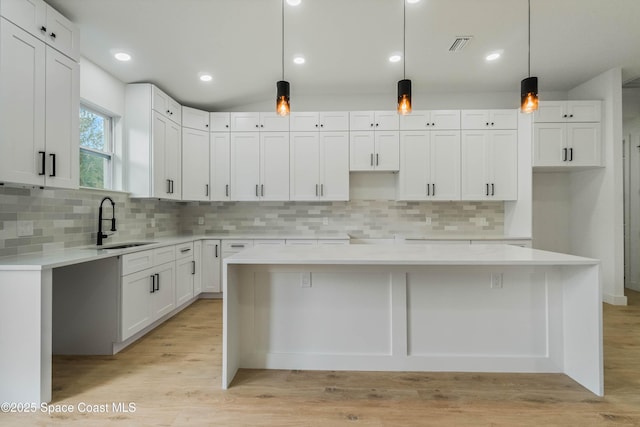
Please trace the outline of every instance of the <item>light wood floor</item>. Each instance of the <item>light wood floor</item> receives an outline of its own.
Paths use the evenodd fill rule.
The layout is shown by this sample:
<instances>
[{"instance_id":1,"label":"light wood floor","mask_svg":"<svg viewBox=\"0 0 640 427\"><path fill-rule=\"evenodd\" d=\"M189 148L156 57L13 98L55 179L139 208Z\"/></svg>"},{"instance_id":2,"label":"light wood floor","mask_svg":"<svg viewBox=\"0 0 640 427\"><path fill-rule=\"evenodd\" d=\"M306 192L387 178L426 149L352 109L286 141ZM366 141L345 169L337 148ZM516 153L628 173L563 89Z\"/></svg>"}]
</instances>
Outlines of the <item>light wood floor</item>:
<instances>
[{"instance_id":1,"label":"light wood floor","mask_svg":"<svg viewBox=\"0 0 640 427\"><path fill-rule=\"evenodd\" d=\"M605 398L598 398L565 376L557 374L384 373L240 370L230 391L220 390L222 305L220 301L208 300L199 301L115 357L54 357L53 405L70 404L77 410L81 403L109 405L110 413L36 414L0 414L0 425L41 426L101 426L114 424L124 426L336 426L344 425L409 426L640 426L640 293L628 292L629 305L625 307L604 305L605 377ZM113 413L111 402L134 402L136 413Z\"/></svg>"}]
</instances>

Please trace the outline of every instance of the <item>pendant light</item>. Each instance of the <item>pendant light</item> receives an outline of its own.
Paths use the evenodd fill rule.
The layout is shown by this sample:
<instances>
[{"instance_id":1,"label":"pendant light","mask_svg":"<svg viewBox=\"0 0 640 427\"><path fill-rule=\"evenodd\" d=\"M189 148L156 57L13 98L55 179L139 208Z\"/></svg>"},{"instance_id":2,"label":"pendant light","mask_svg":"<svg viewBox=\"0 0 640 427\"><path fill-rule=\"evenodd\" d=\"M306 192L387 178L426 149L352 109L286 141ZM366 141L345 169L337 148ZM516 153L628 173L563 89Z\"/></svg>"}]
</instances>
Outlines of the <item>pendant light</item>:
<instances>
[{"instance_id":1,"label":"pendant light","mask_svg":"<svg viewBox=\"0 0 640 427\"><path fill-rule=\"evenodd\" d=\"M531 0L528 0L528 77L521 81L521 111L524 113L531 113L538 109L538 77L531 77L531 15L530 6Z\"/></svg>"},{"instance_id":2,"label":"pendant light","mask_svg":"<svg viewBox=\"0 0 640 427\"><path fill-rule=\"evenodd\" d=\"M282 0L282 80L278 81L277 84L276 112L281 116L285 116L289 115L290 111L290 87L289 82L284 80L284 10L284 0Z\"/></svg>"},{"instance_id":3,"label":"pendant light","mask_svg":"<svg viewBox=\"0 0 640 427\"><path fill-rule=\"evenodd\" d=\"M403 79L398 82L397 92L398 96L398 104L397 109L399 114L404 115L410 114L412 110L411 101L411 80L406 79L406 0L403 0Z\"/></svg>"}]
</instances>

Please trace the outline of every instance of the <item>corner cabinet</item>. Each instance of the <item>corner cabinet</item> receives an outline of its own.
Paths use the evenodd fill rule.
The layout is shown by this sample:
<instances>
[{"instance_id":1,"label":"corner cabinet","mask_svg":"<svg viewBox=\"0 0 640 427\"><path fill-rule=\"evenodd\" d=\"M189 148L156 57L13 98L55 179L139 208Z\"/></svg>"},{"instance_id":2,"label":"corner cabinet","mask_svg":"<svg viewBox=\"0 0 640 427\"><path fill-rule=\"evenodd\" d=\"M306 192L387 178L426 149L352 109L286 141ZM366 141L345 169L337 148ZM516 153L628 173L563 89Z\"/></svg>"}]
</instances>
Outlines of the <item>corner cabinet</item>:
<instances>
[{"instance_id":1,"label":"corner cabinet","mask_svg":"<svg viewBox=\"0 0 640 427\"><path fill-rule=\"evenodd\" d=\"M533 159L533 167L542 170L568 170L575 168L602 167L601 120L601 101L547 101L540 103L539 109L534 114Z\"/></svg>"},{"instance_id":2,"label":"corner cabinet","mask_svg":"<svg viewBox=\"0 0 640 427\"><path fill-rule=\"evenodd\" d=\"M461 136L461 200L517 200L518 156L517 141L518 137L517 126L517 110L463 110L461 117L463 129Z\"/></svg>"},{"instance_id":3,"label":"corner cabinet","mask_svg":"<svg viewBox=\"0 0 640 427\"><path fill-rule=\"evenodd\" d=\"M460 131L452 130L440 130L436 131L400 131L400 171L398 175L398 200L460 200L461 195L460 178Z\"/></svg>"},{"instance_id":4,"label":"corner cabinet","mask_svg":"<svg viewBox=\"0 0 640 427\"><path fill-rule=\"evenodd\" d=\"M128 154L128 190L133 197L149 197L176 200L181 200L182 159L181 125L175 121L180 115L180 109L175 109L174 101L156 87L150 84L128 84L125 92L126 108L125 131Z\"/></svg>"},{"instance_id":5,"label":"corner cabinet","mask_svg":"<svg viewBox=\"0 0 640 427\"><path fill-rule=\"evenodd\" d=\"M0 103L0 181L29 185L78 189L79 162L79 66L76 61L42 40L43 36L25 24L22 29L20 24L29 21L28 16L38 14L26 6L42 3L10 0L0 4ZM69 27L77 31L70 22L65 21Z\"/></svg>"}]
</instances>

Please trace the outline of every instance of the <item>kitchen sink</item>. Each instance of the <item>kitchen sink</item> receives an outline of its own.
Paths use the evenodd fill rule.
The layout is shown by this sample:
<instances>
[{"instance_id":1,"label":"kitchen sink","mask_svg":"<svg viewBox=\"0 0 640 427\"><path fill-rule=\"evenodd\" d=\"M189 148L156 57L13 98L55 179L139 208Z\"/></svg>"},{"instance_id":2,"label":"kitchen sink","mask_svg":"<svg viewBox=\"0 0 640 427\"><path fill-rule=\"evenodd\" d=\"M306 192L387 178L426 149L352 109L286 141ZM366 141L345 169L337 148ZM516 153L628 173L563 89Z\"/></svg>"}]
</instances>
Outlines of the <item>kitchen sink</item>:
<instances>
[{"instance_id":1,"label":"kitchen sink","mask_svg":"<svg viewBox=\"0 0 640 427\"><path fill-rule=\"evenodd\" d=\"M97 249L123 249L141 246L152 244L157 242L126 242L124 243L117 243L109 245L96 246Z\"/></svg>"}]
</instances>

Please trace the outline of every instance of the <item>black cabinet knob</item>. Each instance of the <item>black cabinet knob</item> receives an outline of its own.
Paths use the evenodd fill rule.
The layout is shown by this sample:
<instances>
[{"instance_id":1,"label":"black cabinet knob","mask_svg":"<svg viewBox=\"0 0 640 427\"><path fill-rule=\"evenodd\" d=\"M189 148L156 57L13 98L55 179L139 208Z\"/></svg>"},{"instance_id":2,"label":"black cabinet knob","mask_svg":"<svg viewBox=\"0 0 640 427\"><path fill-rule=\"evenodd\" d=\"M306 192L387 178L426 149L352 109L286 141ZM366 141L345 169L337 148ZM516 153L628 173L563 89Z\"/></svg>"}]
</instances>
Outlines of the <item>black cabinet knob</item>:
<instances>
[{"instance_id":1,"label":"black cabinet knob","mask_svg":"<svg viewBox=\"0 0 640 427\"><path fill-rule=\"evenodd\" d=\"M54 33L52 33L50 34L51 38L55 39L56 38L56 34Z\"/></svg>"},{"instance_id":2,"label":"black cabinet knob","mask_svg":"<svg viewBox=\"0 0 640 427\"><path fill-rule=\"evenodd\" d=\"M47 30L45 26L41 26L40 30L41 32L46 33Z\"/></svg>"}]
</instances>

